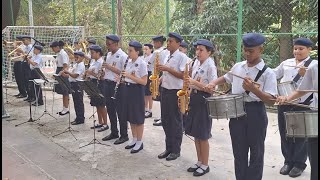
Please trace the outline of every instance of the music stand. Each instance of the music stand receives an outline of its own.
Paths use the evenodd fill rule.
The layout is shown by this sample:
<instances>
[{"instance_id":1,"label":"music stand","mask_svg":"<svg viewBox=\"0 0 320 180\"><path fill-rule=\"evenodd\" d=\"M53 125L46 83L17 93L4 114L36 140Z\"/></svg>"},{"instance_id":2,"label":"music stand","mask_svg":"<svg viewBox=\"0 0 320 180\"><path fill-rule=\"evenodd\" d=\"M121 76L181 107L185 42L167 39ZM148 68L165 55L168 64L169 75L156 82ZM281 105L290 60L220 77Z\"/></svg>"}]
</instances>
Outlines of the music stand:
<instances>
[{"instance_id":1,"label":"music stand","mask_svg":"<svg viewBox=\"0 0 320 180\"><path fill-rule=\"evenodd\" d=\"M46 90L44 93L44 104L45 106L43 114L38 118L34 121L40 120L40 118L44 116L46 114L50 116L56 120L58 119L52 115L47 111L46 100ZM39 68L34 68L35 71L41 78L42 79L44 80L43 85L45 86L49 81L42 72ZM37 97L38 100L39 96L40 91L39 91Z\"/></svg>"},{"instance_id":2,"label":"music stand","mask_svg":"<svg viewBox=\"0 0 320 180\"><path fill-rule=\"evenodd\" d=\"M80 88L84 90L89 96L90 100L93 96L94 97L104 98L104 97L96 87L91 81L77 80L79 82ZM91 141L87 144L80 147L79 148L79 149L86 146L93 144L95 148L95 144L99 144L109 146L111 145L104 144L97 140L95 136L95 124L96 120L94 120L93 123L93 129L94 133L93 140Z\"/></svg>"},{"instance_id":3,"label":"music stand","mask_svg":"<svg viewBox=\"0 0 320 180\"><path fill-rule=\"evenodd\" d=\"M59 75L55 74L53 75L58 82L61 86L61 88L65 89L66 90L70 93L74 93L74 92L73 88L72 90L70 84L66 83L65 80ZM68 132L70 132L75 139L77 140L77 138L73 135L72 131L77 132L79 131L77 131L72 129L70 125L71 124L70 119L70 111L69 114L69 121L68 126L64 131L53 136L51 137L54 137L62 134ZM70 108L70 102L69 104L69 110Z\"/></svg>"}]
</instances>

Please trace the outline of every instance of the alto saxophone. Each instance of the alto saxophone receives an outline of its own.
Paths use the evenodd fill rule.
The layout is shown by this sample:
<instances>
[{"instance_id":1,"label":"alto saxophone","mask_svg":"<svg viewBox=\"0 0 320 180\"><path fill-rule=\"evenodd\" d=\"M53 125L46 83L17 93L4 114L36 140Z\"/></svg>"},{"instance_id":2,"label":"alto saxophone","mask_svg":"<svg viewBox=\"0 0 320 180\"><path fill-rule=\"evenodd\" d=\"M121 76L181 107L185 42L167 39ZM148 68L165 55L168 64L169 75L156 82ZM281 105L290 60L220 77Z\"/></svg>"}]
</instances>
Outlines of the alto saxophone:
<instances>
[{"instance_id":1,"label":"alto saxophone","mask_svg":"<svg viewBox=\"0 0 320 180\"><path fill-rule=\"evenodd\" d=\"M159 79L160 73L157 66L158 66L160 62L159 57L159 52L157 52L155 56L154 65L154 69L152 74L149 78L151 81L150 85L150 89L152 96L153 100L154 99L159 95Z\"/></svg>"},{"instance_id":2,"label":"alto saxophone","mask_svg":"<svg viewBox=\"0 0 320 180\"><path fill-rule=\"evenodd\" d=\"M179 109L182 114L186 114L189 110L190 97L189 88L187 84L186 85L186 80L189 76L189 65L191 64L193 65L194 60L195 62L196 56L191 62L187 63L186 63L184 71L183 82L183 88L177 92L178 100L178 105Z\"/></svg>"}]
</instances>

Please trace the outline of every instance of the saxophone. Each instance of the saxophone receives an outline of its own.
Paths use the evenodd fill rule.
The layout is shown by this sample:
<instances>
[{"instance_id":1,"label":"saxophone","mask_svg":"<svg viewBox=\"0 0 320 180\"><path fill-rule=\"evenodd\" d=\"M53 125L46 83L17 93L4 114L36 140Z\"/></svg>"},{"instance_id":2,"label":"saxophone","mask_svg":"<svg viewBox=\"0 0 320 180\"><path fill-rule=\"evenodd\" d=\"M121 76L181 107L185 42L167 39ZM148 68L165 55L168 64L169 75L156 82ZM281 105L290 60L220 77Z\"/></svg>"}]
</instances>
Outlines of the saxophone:
<instances>
[{"instance_id":1,"label":"saxophone","mask_svg":"<svg viewBox=\"0 0 320 180\"><path fill-rule=\"evenodd\" d=\"M192 61L188 63L186 63L184 71L183 82L183 88L177 92L178 100L178 105L179 109L182 114L186 114L189 110L190 97L190 93L188 89L189 88L185 81L189 76L189 65L191 64L193 65L194 60L195 62L196 57L194 57Z\"/></svg>"},{"instance_id":2,"label":"saxophone","mask_svg":"<svg viewBox=\"0 0 320 180\"><path fill-rule=\"evenodd\" d=\"M160 74L158 69L157 67L159 64L160 63L159 58L159 52L157 52L155 56L154 67L153 73L152 74L149 78L151 81L150 85L150 89L152 96L153 100L154 99L159 95L159 74Z\"/></svg>"}]
</instances>

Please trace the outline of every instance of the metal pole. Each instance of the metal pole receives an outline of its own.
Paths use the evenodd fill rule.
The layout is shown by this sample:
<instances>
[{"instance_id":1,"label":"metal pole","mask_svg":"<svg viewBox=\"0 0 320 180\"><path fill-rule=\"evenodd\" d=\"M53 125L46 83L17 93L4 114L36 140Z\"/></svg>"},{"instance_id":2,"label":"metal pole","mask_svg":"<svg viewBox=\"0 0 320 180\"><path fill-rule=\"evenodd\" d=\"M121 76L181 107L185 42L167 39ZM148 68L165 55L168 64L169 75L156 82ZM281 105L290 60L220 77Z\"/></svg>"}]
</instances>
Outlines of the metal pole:
<instances>
[{"instance_id":1,"label":"metal pole","mask_svg":"<svg viewBox=\"0 0 320 180\"><path fill-rule=\"evenodd\" d=\"M113 34L116 34L116 22L115 7L115 0L112 0L112 30Z\"/></svg>"},{"instance_id":2,"label":"metal pole","mask_svg":"<svg viewBox=\"0 0 320 180\"><path fill-rule=\"evenodd\" d=\"M33 13L32 0L28 0L29 15L29 24L30 26L34 26L33 19ZM34 29L30 29L30 36L33 37L34 37ZM32 43L34 43L33 39L32 38Z\"/></svg>"},{"instance_id":3,"label":"metal pole","mask_svg":"<svg viewBox=\"0 0 320 180\"><path fill-rule=\"evenodd\" d=\"M170 21L169 17L170 18L169 14L170 14L169 4L169 0L166 0L166 34L169 34L169 29L170 31L169 25L170 27L170 22L168 21Z\"/></svg>"},{"instance_id":4,"label":"metal pole","mask_svg":"<svg viewBox=\"0 0 320 180\"><path fill-rule=\"evenodd\" d=\"M75 4L75 0L72 0L73 12L73 26L76 26L76 13Z\"/></svg>"},{"instance_id":5,"label":"metal pole","mask_svg":"<svg viewBox=\"0 0 320 180\"><path fill-rule=\"evenodd\" d=\"M15 26L14 17L13 13L13 9L12 0L10 0L10 6L11 16L12 26Z\"/></svg>"},{"instance_id":6,"label":"metal pole","mask_svg":"<svg viewBox=\"0 0 320 180\"><path fill-rule=\"evenodd\" d=\"M243 16L243 12L242 14L243 8L243 0L239 0L238 14L237 31L237 57L236 61L239 62L241 61L241 54L242 50L241 46L242 42L242 30Z\"/></svg>"}]
</instances>

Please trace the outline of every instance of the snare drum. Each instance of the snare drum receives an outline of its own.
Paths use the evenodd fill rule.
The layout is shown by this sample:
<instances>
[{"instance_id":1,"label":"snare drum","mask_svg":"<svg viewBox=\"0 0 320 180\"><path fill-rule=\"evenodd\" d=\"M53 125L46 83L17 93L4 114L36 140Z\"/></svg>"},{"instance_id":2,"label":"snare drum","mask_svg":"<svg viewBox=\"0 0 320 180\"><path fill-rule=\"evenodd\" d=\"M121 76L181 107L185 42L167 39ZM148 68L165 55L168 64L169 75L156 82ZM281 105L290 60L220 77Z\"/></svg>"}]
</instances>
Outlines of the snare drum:
<instances>
[{"instance_id":1,"label":"snare drum","mask_svg":"<svg viewBox=\"0 0 320 180\"><path fill-rule=\"evenodd\" d=\"M301 111L297 112L284 112L284 114L286 122L287 137L309 138L314 137L318 137L318 112L316 111Z\"/></svg>"},{"instance_id":2,"label":"snare drum","mask_svg":"<svg viewBox=\"0 0 320 180\"><path fill-rule=\"evenodd\" d=\"M278 88L278 92L279 96L288 96L292 94L297 88L296 83L292 81L288 81L286 82L278 83L277 88Z\"/></svg>"},{"instance_id":3,"label":"snare drum","mask_svg":"<svg viewBox=\"0 0 320 180\"><path fill-rule=\"evenodd\" d=\"M235 118L240 117L246 114L244 110L244 99L243 95L239 95L231 94L232 95L228 95L214 96L206 98L206 102L209 115L209 117L217 119L228 118Z\"/></svg>"}]
</instances>

